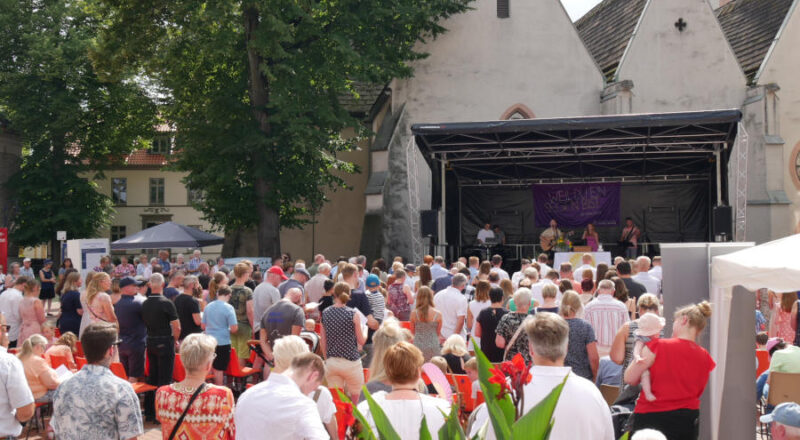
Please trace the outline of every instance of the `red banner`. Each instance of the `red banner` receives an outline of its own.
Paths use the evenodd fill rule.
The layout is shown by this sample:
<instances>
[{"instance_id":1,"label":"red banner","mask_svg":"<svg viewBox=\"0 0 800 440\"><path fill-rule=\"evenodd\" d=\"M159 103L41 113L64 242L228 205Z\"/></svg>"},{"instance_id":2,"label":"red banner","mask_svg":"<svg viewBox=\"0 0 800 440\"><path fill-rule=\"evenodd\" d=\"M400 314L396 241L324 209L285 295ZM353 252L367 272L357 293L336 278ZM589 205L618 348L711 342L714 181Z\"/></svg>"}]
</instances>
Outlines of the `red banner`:
<instances>
[{"instance_id":1,"label":"red banner","mask_svg":"<svg viewBox=\"0 0 800 440\"><path fill-rule=\"evenodd\" d=\"M8 266L7 264L8 260L7 256L8 248L8 232L7 228L0 228L0 265L2 265L2 273L8 273Z\"/></svg>"}]
</instances>

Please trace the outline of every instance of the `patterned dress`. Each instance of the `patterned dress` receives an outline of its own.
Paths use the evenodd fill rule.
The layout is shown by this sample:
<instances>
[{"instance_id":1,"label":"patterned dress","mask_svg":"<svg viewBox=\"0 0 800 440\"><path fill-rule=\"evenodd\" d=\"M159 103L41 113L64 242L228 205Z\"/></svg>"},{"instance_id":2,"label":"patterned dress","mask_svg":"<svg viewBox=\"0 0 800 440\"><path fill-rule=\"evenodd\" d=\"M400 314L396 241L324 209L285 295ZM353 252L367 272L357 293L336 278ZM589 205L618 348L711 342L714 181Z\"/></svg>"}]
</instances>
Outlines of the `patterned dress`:
<instances>
[{"instance_id":1,"label":"patterned dress","mask_svg":"<svg viewBox=\"0 0 800 440\"><path fill-rule=\"evenodd\" d=\"M410 305L406 296L403 290L405 284L401 283L393 283L388 288L388 307L399 321L408 321L410 313Z\"/></svg>"},{"instance_id":2,"label":"patterned dress","mask_svg":"<svg viewBox=\"0 0 800 440\"><path fill-rule=\"evenodd\" d=\"M507 345L511 340L519 327L528 316L527 314L513 313L506 313L500 320L496 329L496 334L502 336L505 340ZM504 360L510 360L518 353L522 354L526 364L532 362L529 351L527 335L523 328L519 333L512 347L509 348Z\"/></svg>"},{"instance_id":3,"label":"patterned dress","mask_svg":"<svg viewBox=\"0 0 800 440\"><path fill-rule=\"evenodd\" d=\"M207 384L201 394L196 398L175 435L176 439L188 440L203 439L232 440L236 437L233 417L234 401L232 392L230 388ZM162 424L161 431L164 439L168 439L176 422L185 409L192 394L177 390L173 384L160 387L156 394L156 414L158 421Z\"/></svg>"},{"instance_id":4,"label":"patterned dress","mask_svg":"<svg viewBox=\"0 0 800 440\"><path fill-rule=\"evenodd\" d=\"M422 352L426 363L434 356L439 356L441 349L437 330L438 328L438 320L441 319L440 315L437 311L432 321L428 322L419 321L419 314L415 323L414 345ZM413 313L417 313L416 309Z\"/></svg>"}]
</instances>

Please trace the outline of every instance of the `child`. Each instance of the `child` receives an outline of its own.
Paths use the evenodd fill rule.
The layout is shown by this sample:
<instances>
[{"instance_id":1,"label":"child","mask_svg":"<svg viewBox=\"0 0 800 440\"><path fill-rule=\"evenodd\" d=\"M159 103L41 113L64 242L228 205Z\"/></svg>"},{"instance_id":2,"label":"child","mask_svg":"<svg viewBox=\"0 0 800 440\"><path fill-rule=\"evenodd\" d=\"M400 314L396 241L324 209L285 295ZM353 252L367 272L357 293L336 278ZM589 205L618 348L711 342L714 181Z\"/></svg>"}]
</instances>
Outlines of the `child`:
<instances>
[{"instance_id":1,"label":"child","mask_svg":"<svg viewBox=\"0 0 800 440\"><path fill-rule=\"evenodd\" d=\"M469 379L472 383L472 388L471 392L472 396L472 400L477 398L477 393L480 389L478 373L477 359L475 357L471 357L464 365L464 369Z\"/></svg>"},{"instance_id":2,"label":"child","mask_svg":"<svg viewBox=\"0 0 800 440\"><path fill-rule=\"evenodd\" d=\"M42 334L47 340L47 348L48 348L55 344L56 340L54 326L50 323L47 322L42 324Z\"/></svg>"},{"instance_id":3,"label":"child","mask_svg":"<svg viewBox=\"0 0 800 440\"><path fill-rule=\"evenodd\" d=\"M305 331L309 332L316 333L315 331L316 323L314 319L306 319L305 322Z\"/></svg>"},{"instance_id":4,"label":"child","mask_svg":"<svg viewBox=\"0 0 800 440\"><path fill-rule=\"evenodd\" d=\"M763 331L756 334L756 350L761 350L765 351L767 350L766 346L769 340L768 334Z\"/></svg>"},{"instance_id":5,"label":"child","mask_svg":"<svg viewBox=\"0 0 800 440\"><path fill-rule=\"evenodd\" d=\"M638 328L634 331L635 341L633 352L634 361L639 361L642 359L641 352L646 343L654 339L659 337L661 331L665 324L664 318L652 313L646 313L638 319ZM657 399L653 394L651 388L650 376L649 371L645 371L641 377L641 387L648 401L653 401Z\"/></svg>"}]
</instances>

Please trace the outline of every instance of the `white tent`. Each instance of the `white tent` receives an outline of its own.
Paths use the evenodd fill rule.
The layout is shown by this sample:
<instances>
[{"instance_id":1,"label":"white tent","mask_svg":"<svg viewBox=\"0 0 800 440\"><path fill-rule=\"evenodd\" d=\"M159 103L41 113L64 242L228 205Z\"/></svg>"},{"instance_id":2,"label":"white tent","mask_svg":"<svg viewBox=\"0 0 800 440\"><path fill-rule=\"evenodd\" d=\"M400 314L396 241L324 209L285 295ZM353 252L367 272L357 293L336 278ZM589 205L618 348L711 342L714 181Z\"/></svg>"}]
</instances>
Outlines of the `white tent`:
<instances>
[{"instance_id":1,"label":"white tent","mask_svg":"<svg viewBox=\"0 0 800 440\"><path fill-rule=\"evenodd\" d=\"M713 258L711 268L711 300L714 305L714 313L711 320L711 353L718 364L711 377L712 420L715 427L712 431L717 438L720 419L722 392L726 377L726 362L731 305L731 299L734 287L741 286L751 291L764 288L779 292L787 292L800 290L800 259L796 256L800 247L800 233L743 250ZM751 396L742 396L746 401L750 402Z\"/></svg>"}]
</instances>

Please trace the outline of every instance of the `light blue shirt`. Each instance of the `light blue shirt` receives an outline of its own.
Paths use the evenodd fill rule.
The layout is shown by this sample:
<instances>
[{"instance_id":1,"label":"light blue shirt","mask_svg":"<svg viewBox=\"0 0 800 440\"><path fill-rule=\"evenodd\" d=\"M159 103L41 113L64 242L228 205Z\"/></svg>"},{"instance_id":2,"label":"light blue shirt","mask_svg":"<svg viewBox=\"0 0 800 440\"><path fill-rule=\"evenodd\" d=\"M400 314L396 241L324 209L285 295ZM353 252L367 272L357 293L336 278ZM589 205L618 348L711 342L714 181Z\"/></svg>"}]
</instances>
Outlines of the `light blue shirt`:
<instances>
[{"instance_id":1,"label":"light blue shirt","mask_svg":"<svg viewBox=\"0 0 800 440\"><path fill-rule=\"evenodd\" d=\"M449 274L449 271L445 268L438 264L434 263L431 267L431 271L432 279L435 280Z\"/></svg>"},{"instance_id":2,"label":"light blue shirt","mask_svg":"<svg viewBox=\"0 0 800 440\"><path fill-rule=\"evenodd\" d=\"M217 300L208 304L204 310L202 320L205 325L205 333L214 337L217 341L218 345L231 345L230 326L238 324L234 308L230 304Z\"/></svg>"}]
</instances>

